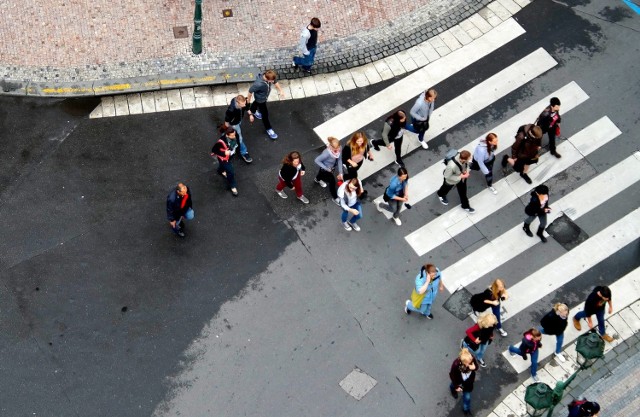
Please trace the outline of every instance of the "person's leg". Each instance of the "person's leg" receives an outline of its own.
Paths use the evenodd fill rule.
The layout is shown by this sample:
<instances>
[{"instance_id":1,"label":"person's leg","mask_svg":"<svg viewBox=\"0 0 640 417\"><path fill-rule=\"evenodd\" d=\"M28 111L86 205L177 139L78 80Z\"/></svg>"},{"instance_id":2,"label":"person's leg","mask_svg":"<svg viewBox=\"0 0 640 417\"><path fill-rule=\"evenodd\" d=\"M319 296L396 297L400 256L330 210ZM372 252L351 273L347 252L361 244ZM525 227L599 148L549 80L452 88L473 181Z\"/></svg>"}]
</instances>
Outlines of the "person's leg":
<instances>
[{"instance_id":1,"label":"person's leg","mask_svg":"<svg viewBox=\"0 0 640 417\"><path fill-rule=\"evenodd\" d=\"M564 338L564 333L561 334L557 335L556 336L556 346L555 353L560 354L562 351L563 342Z\"/></svg>"},{"instance_id":2,"label":"person's leg","mask_svg":"<svg viewBox=\"0 0 640 417\"><path fill-rule=\"evenodd\" d=\"M517 355L522 356L522 353L519 347L516 347L512 345L509 345L508 350L509 352Z\"/></svg>"},{"instance_id":3,"label":"person's leg","mask_svg":"<svg viewBox=\"0 0 640 417\"><path fill-rule=\"evenodd\" d=\"M402 148L403 138L401 135L401 137L394 140L394 150L396 158L396 161L402 165L403 165L402 158Z\"/></svg>"},{"instance_id":4,"label":"person's leg","mask_svg":"<svg viewBox=\"0 0 640 417\"><path fill-rule=\"evenodd\" d=\"M349 212L343 209L341 216L341 222L343 223L347 222L348 217L349 213Z\"/></svg>"},{"instance_id":5,"label":"person's leg","mask_svg":"<svg viewBox=\"0 0 640 417\"><path fill-rule=\"evenodd\" d=\"M362 208L360 203L359 202L355 202L357 203L350 207L355 209L360 213L357 215L355 215L351 217L350 223L353 224L358 223L356 222L362 218Z\"/></svg>"},{"instance_id":6,"label":"person's leg","mask_svg":"<svg viewBox=\"0 0 640 417\"><path fill-rule=\"evenodd\" d=\"M269 114L266 101L262 103L257 103L258 108L261 114L262 114L262 118L263 124L265 129L268 130L272 128L269 118Z\"/></svg>"},{"instance_id":7,"label":"person's leg","mask_svg":"<svg viewBox=\"0 0 640 417\"><path fill-rule=\"evenodd\" d=\"M500 313L501 307L500 309L501 305L499 304L496 306L492 305L490 306L493 314L496 316L497 320L497 324L496 328L501 330L502 326Z\"/></svg>"},{"instance_id":8,"label":"person's leg","mask_svg":"<svg viewBox=\"0 0 640 417\"><path fill-rule=\"evenodd\" d=\"M402 202L398 200L393 200L389 203L393 210L394 208L393 217L396 218L396 219L400 217L401 208L402 206Z\"/></svg>"},{"instance_id":9,"label":"person's leg","mask_svg":"<svg viewBox=\"0 0 640 417\"><path fill-rule=\"evenodd\" d=\"M334 200L338 198L336 186L336 180L334 175L333 172L331 172L325 171L324 178L324 179L328 186L329 191L331 196Z\"/></svg>"},{"instance_id":10,"label":"person's leg","mask_svg":"<svg viewBox=\"0 0 640 417\"><path fill-rule=\"evenodd\" d=\"M492 187L493 177L493 167L495 160L495 156L494 158L489 161L490 162L485 162L485 166L488 168L489 172L485 177L486 183L488 187Z\"/></svg>"},{"instance_id":11,"label":"person's leg","mask_svg":"<svg viewBox=\"0 0 640 417\"><path fill-rule=\"evenodd\" d=\"M229 185L230 188L236 188L237 186L235 178L235 174L233 164L230 162L226 162L224 166L224 169L227 174L227 181Z\"/></svg>"},{"instance_id":12,"label":"person's leg","mask_svg":"<svg viewBox=\"0 0 640 417\"><path fill-rule=\"evenodd\" d=\"M527 235L527 236L532 237L533 237L533 234L530 229L530 226L532 222L536 217L537 216L528 216L524 221L523 229Z\"/></svg>"},{"instance_id":13,"label":"person's leg","mask_svg":"<svg viewBox=\"0 0 640 417\"><path fill-rule=\"evenodd\" d=\"M488 346L488 343L480 343L478 349L475 353L476 353L476 358L479 360L483 360L484 355L486 350Z\"/></svg>"},{"instance_id":14,"label":"person's leg","mask_svg":"<svg viewBox=\"0 0 640 417\"><path fill-rule=\"evenodd\" d=\"M317 48L313 48L309 50L309 54L305 56L303 56L303 63L299 66L301 66L303 70L310 71L313 64Z\"/></svg>"},{"instance_id":15,"label":"person's leg","mask_svg":"<svg viewBox=\"0 0 640 417\"><path fill-rule=\"evenodd\" d=\"M606 310L603 309L596 311L596 315L598 323L598 329L599 333L601 336L605 335L605 311Z\"/></svg>"},{"instance_id":16,"label":"person's leg","mask_svg":"<svg viewBox=\"0 0 640 417\"><path fill-rule=\"evenodd\" d=\"M546 213L539 216L538 215L539 223L539 229L543 229L546 228L547 222L547 217Z\"/></svg>"},{"instance_id":17,"label":"person's leg","mask_svg":"<svg viewBox=\"0 0 640 417\"><path fill-rule=\"evenodd\" d=\"M373 139L372 141L371 139L371 144L377 152L378 151L380 150L379 147L384 146L386 146L383 140L381 139Z\"/></svg>"},{"instance_id":18,"label":"person's leg","mask_svg":"<svg viewBox=\"0 0 640 417\"><path fill-rule=\"evenodd\" d=\"M428 304L424 304L421 306L422 312L425 316L429 316L431 314L431 310L432 304L430 303Z\"/></svg>"},{"instance_id":19,"label":"person's leg","mask_svg":"<svg viewBox=\"0 0 640 417\"><path fill-rule=\"evenodd\" d=\"M410 303L407 306L408 310L420 313L422 314L422 304L420 308L416 308L414 307L412 302L408 302Z\"/></svg>"},{"instance_id":20,"label":"person's leg","mask_svg":"<svg viewBox=\"0 0 640 417\"><path fill-rule=\"evenodd\" d=\"M470 411L471 407L471 392L463 392L463 411Z\"/></svg>"},{"instance_id":21,"label":"person's leg","mask_svg":"<svg viewBox=\"0 0 640 417\"><path fill-rule=\"evenodd\" d=\"M277 192L278 191L282 191L286 185L285 181L282 178L278 177L279 182L278 183L276 187Z\"/></svg>"},{"instance_id":22,"label":"person's leg","mask_svg":"<svg viewBox=\"0 0 640 417\"><path fill-rule=\"evenodd\" d=\"M253 115L256 111L258 109L258 105L257 101L254 100L250 105L249 109Z\"/></svg>"},{"instance_id":23,"label":"person's leg","mask_svg":"<svg viewBox=\"0 0 640 417\"><path fill-rule=\"evenodd\" d=\"M548 132L549 144L549 150L552 155L556 155L556 143L555 126L552 126Z\"/></svg>"},{"instance_id":24,"label":"person's leg","mask_svg":"<svg viewBox=\"0 0 640 417\"><path fill-rule=\"evenodd\" d=\"M531 358L531 374L533 378L537 375L538 361L539 351L537 348L535 351L531 352L530 356Z\"/></svg>"},{"instance_id":25,"label":"person's leg","mask_svg":"<svg viewBox=\"0 0 640 417\"><path fill-rule=\"evenodd\" d=\"M463 181L459 181L456 185L456 188L459 195L461 206L464 209L470 208L469 201L467 195L467 186L466 181L462 180Z\"/></svg>"},{"instance_id":26,"label":"person's leg","mask_svg":"<svg viewBox=\"0 0 640 417\"><path fill-rule=\"evenodd\" d=\"M443 183L439 190L437 191L437 195L440 197L445 198L450 190L455 186L451 185L450 185L443 180Z\"/></svg>"},{"instance_id":27,"label":"person's leg","mask_svg":"<svg viewBox=\"0 0 640 417\"><path fill-rule=\"evenodd\" d=\"M249 152L244 142L241 129L241 124L239 123L240 124L230 126L235 130L235 131L237 135L240 149L240 154L245 155Z\"/></svg>"},{"instance_id":28,"label":"person's leg","mask_svg":"<svg viewBox=\"0 0 640 417\"><path fill-rule=\"evenodd\" d=\"M295 188L296 196L299 198L303 196L303 193L301 176L299 173L296 178L293 180L293 184Z\"/></svg>"}]
</instances>

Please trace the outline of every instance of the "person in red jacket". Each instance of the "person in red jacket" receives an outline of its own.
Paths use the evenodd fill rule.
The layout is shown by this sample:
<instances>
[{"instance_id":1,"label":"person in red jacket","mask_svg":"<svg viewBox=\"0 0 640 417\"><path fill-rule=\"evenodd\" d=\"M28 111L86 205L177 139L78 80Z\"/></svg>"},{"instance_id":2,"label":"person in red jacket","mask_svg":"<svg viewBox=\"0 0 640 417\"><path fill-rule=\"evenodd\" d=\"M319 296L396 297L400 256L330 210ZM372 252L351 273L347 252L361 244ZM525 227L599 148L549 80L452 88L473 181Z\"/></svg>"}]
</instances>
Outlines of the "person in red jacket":
<instances>
[{"instance_id":1,"label":"person in red jacket","mask_svg":"<svg viewBox=\"0 0 640 417\"><path fill-rule=\"evenodd\" d=\"M467 347L475 357L482 368L486 367L483 357L488 346L493 340L494 336L494 331L497 325L497 319L495 315L489 312L487 312L479 316L476 324L466 330L466 337L461 342L461 347Z\"/></svg>"},{"instance_id":2,"label":"person in red jacket","mask_svg":"<svg viewBox=\"0 0 640 417\"><path fill-rule=\"evenodd\" d=\"M517 348L511 344L508 349L511 356L521 355L525 361L527 359L527 355L531 354L531 373L532 379L536 382L540 381L537 376L538 358L539 353L538 349L542 346L541 340L542 336L541 332L535 328L531 328L523 334L523 338L519 347Z\"/></svg>"},{"instance_id":3,"label":"person in red jacket","mask_svg":"<svg viewBox=\"0 0 640 417\"><path fill-rule=\"evenodd\" d=\"M221 131L222 134L218 140L213 146L211 151L211 155L217 157L219 165L218 166L217 173L227 179L228 186L234 197L238 197L238 192L235 177L235 173L231 158L235 153L238 146L236 135L236 132L233 127L226 127L222 126Z\"/></svg>"},{"instance_id":4,"label":"person in red jacket","mask_svg":"<svg viewBox=\"0 0 640 417\"><path fill-rule=\"evenodd\" d=\"M463 413L468 416L472 415L471 408L471 393L473 389L476 373L478 366L477 362L468 349L462 348L458 356L452 364L449 375L451 380L450 387L450 391L453 398L457 399L460 392L463 394Z\"/></svg>"},{"instance_id":5,"label":"person in red jacket","mask_svg":"<svg viewBox=\"0 0 640 417\"><path fill-rule=\"evenodd\" d=\"M292 151L284 157L282 162L283 164L279 173L279 182L276 187L276 192L281 198L286 199L288 195L283 191L285 186L295 190L298 199L305 204L309 204L309 200L303 195L302 181L301 177L305 174L305 168L300 153L296 151Z\"/></svg>"}]
</instances>

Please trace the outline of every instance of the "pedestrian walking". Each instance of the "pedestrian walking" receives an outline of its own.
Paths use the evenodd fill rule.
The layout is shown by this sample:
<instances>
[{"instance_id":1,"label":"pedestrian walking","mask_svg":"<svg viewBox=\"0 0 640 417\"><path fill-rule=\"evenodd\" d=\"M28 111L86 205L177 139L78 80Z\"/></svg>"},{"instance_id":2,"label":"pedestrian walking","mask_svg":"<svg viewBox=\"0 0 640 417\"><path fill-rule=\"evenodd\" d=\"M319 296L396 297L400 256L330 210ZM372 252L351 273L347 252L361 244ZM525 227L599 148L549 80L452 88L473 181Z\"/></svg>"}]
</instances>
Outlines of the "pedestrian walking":
<instances>
[{"instance_id":1,"label":"pedestrian walking","mask_svg":"<svg viewBox=\"0 0 640 417\"><path fill-rule=\"evenodd\" d=\"M360 182L357 178L351 178L343 183L338 189L337 193L340 205L343 210L341 217L342 224L345 230L349 231L353 230L359 232L361 229L357 223L362 217L362 208L359 199L363 192L362 186ZM349 214L352 215L351 219L347 222Z\"/></svg>"},{"instance_id":2,"label":"pedestrian walking","mask_svg":"<svg viewBox=\"0 0 640 417\"><path fill-rule=\"evenodd\" d=\"M502 161L503 173L506 173L507 164L511 165L516 172L519 172L520 176L529 184L533 183L527 173L530 165L538 162L539 154L541 146L542 131L540 127L532 124L528 124L520 127L517 132L514 143L511 148L511 157L504 155Z\"/></svg>"},{"instance_id":3,"label":"pedestrian walking","mask_svg":"<svg viewBox=\"0 0 640 417\"><path fill-rule=\"evenodd\" d=\"M296 151L292 151L285 156L282 162L282 166L279 172L279 181L276 187L276 192L281 198L286 199L288 195L283 191L285 186L295 190L296 195L299 200L305 204L309 204L309 200L304 196L301 177L305 175L305 168L300 153Z\"/></svg>"},{"instance_id":4,"label":"pedestrian walking","mask_svg":"<svg viewBox=\"0 0 640 417\"><path fill-rule=\"evenodd\" d=\"M501 317L501 302L506 301L509 296L503 281L498 278L493 281L489 288L488 288L483 292L472 296L470 302L473 311L477 313L485 311L489 306L491 309L493 314L497 320L497 329L502 337L505 337L509 334L502 328Z\"/></svg>"},{"instance_id":5,"label":"pedestrian walking","mask_svg":"<svg viewBox=\"0 0 640 417\"><path fill-rule=\"evenodd\" d=\"M488 346L494 339L494 331L497 325L497 319L495 315L490 312L486 312L479 316L477 322L466 330L466 336L461 341L461 348L466 347L474 355L481 367L486 367L486 364L483 359L486 350Z\"/></svg>"},{"instance_id":6,"label":"pedestrian walking","mask_svg":"<svg viewBox=\"0 0 640 417\"><path fill-rule=\"evenodd\" d=\"M418 139L421 145L424 149L428 149L427 141L424 138L426 132L429 128L429 120L435 108L435 101L438 94L435 89L431 88L420 94L410 111L411 119L411 124L407 126L407 130L418 134Z\"/></svg>"},{"instance_id":7,"label":"pedestrian walking","mask_svg":"<svg viewBox=\"0 0 640 417\"><path fill-rule=\"evenodd\" d=\"M556 359L560 362L565 362L566 360L562 353L562 349L564 337L564 332L567 326L569 310L568 305L561 303L556 303L551 311L546 314L541 320L538 329L542 334L552 335L556 335L556 346L554 354Z\"/></svg>"},{"instance_id":8,"label":"pedestrian walking","mask_svg":"<svg viewBox=\"0 0 640 417\"><path fill-rule=\"evenodd\" d=\"M490 133L483 139L482 139L476 147L473 154L473 161L470 167L473 170L480 170L485 177L486 183L488 188L493 194L497 194L497 190L492 186L493 178L493 167L495 160L495 152L498 146L498 136L494 133Z\"/></svg>"},{"instance_id":9,"label":"pedestrian walking","mask_svg":"<svg viewBox=\"0 0 640 417\"><path fill-rule=\"evenodd\" d=\"M238 146L236 132L232 127L227 127L221 126L222 133L217 142L213 146L211 150L211 155L216 157L218 161L217 173L225 178L231 192L234 197L238 196L237 184L236 184L234 167L231 161L231 157L235 154Z\"/></svg>"},{"instance_id":10,"label":"pedestrian walking","mask_svg":"<svg viewBox=\"0 0 640 417\"><path fill-rule=\"evenodd\" d=\"M536 235L540 238L543 243L547 243L547 239L544 235L544 230L547 224L547 214L552 210L549 206L549 188L545 185L538 185L531 193L531 197L529 203L525 208L525 212L528 216L524 221L523 229L529 237L533 237L533 234L530 229L530 225L536 217L539 219L539 226Z\"/></svg>"},{"instance_id":11,"label":"pedestrian walking","mask_svg":"<svg viewBox=\"0 0 640 417\"><path fill-rule=\"evenodd\" d=\"M544 109L537 119L535 124L541 128L543 133L547 133L549 140L549 152L557 158L561 158L561 156L556 150L556 137L560 135L560 129L561 117L559 112L561 103L558 97L551 97L549 106Z\"/></svg>"},{"instance_id":12,"label":"pedestrian walking","mask_svg":"<svg viewBox=\"0 0 640 417\"><path fill-rule=\"evenodd\" d=\"M542 336L540 331L535 328L531 328L524 333L520 346L516 348L514 345L510 345L508 349L511 356L521 355L524 360L528 360L527 355L531 355L531 377L535 382L539 382L539 379L537 375L539 348L542 347L541 338Z\"/></svg>"},{"instance_id":13,"label":"pedestrian walking","mask_svg":"<svg viewBox=\"0 0 640 417\"><path fill-rule=\"evenodd\" d=\"M360 131L354 133L343 148L342 153L342 163L347 168L347 172L343 174L345 179L358 178L358 171L367 157L370 161L374 160L372 151L364 132Z\"/></svg>"},{"instance_id":14,"label":"pedestrian walking","mask_svg":"<svg viewBox=\"0 0 640 417\"><path fill-rule=\"evenodd\" d=\"M469 205L469 201L467 195L467 185L466 181L470 174L469 169L469 162L472 156L468 150L463 150L450 160L447 164L443 174L444 176L443 183L437 193L438 198L443 205L449 205L447 197L448 192L455 186L460 198L462 208L472 214L476 211Z\"/></svg>"},{"instance_id":15,"label":"pedestrian walking","mask_svg":"<svg viewBox=\"0 0 640 417\"><path fill-rule=\"evenodd\" d=\"M404 163L402 159L402 148L403 136L406 125L406 113L402 110L397 110L385 120L382 132L382 139L371 140L371 145L376 151L380 151L380 146L385 146L389 149L394 148L396 158L395 163L400 166L404 166Z\"/></svg>"},{"instance_id":16,"label":"pedestrian walking","mask_svg":"<svg viewBox=\"0 0 640 417\"><path fill-rule=\"evenodd\" d=\"M397 172L397 174L391 178L390 183L383 194L383 202L378 203L377 207L378 211L386 210L393 213L392 217L397 226L401 225L400 213L402 204L408 202L409 197L408 190L408 183L409 177L407 169L404 167L400 167Z\"/></svg>"},{"instance_id":17,"label":"pedestrian walking","mask_svg":"<svg viewBox=\"0 0 640 417\"><path fill-rule=\"evenodd\" d=\"M424 264L415 279L415 287L411 295L411 299L406 300L405 305L405 314L411 314L411 310L417 312L430 319L435 318L431 312L432 306L436 298L438 291L443 292L444 288L441 278L440 270L436 268L434 264Z\"/></svg>"},{"instance_id":18,"label":"pedestrian walking","mask_svg":"<svg viewBox=\"0 0 640 417\"><path fill-rule=\"evenodd\" d=\"M272 85L277 88L280 98L285 98L284 92L277 81L277 73L273 70L268 70L263 73L259 73L250 88L247 97L247 101L250 105L249 113L250 122L254 122L254 117L262 120L266 132L272 140L276 140L278 136L272 128L269 118L269 112L267 106L267 101L271 91ZM255 95L255 99L252 103L252 101Z\"/></svg>"},{"instance_id":19,"label":"pedestrian walking","mask_svg":"<svg viewBox=\"0 0 640 417\"><path fill-rule=\"evenodd\" d=\"M184 224L184 220L192 220L194 217L194 211L192 207L192 198L190 190L184 183L180 182L176 186L172 191L168 194L166 204L167 219L172 230L175 234L183 238L185 237Z\"/></svg>"},{"instance_id":20,"label":"pedestrian walking","mask_svg":"<svg viewBox=\"0 0 640 417\"><path fill-rule=\"evenodd\" d=\"M611 315L613 311L612 298L612 294L610 288L607 286L596 286L588 296L584 304L584 309L576 314L573 318L574 327L579 331L582 330L580 322L581 319L586 318L589 328L593 329L593 324L591 316L595 314L598 322L598 331L602 339L610 343L615 339L606 333L605 322L605 307L608 303L608 314Z\"/></svg>"},{"instance_id":21,"label":"pedestrian walking","mask_svg":"<svg viewBox=\"0 0 640 417\"><path fill-rule=\"evenodd\" d=\"M328 186L331 197L333 201L336 205L340 206L340 202L337 193L335 172L337 172L337 179L342 182L343 178L343 169L341 157L341 148L339 140L334 137L329 137L327 140L328 143L326 148L314 161L317 166L318 164L319 169L314 181L324 189Z\"/></svg>"},{"instance_id":22,"label":"pedestrian walking","mask_svg":"<svg viewBox=\"0 0 640 417\"><path fill-rule=\"evenodd\" d=\"M242 95L239 95L232 99L225 113L225 127L231 127L235 130L239 144L241 157L248 164L254 160L250 156L243 137L241 129L241 124L244 114L248 107L246 97Z\"/></svg>"},{"instance_id":23,"label":"pedestrian walking","mask_svg":"<svg viewBox=\"0 0 640 417\"><path fill-rule=\"evenodd\" d=\"M597 402L593 401L589 401L585 399L578 400L574 399L568 406L569 413L567 417L598 417L600 410L600 406Z\"/></svg>"},{"instance_id":24,"label":"pedestrian walking","mask_svg":"<svg viewBox=\"0 0 640 417\"><path fill-rule=\"evenodd\" d=\"M299 48L302 55L301 57L297 56L293 58L293 67L297 68L301 68L304 72L311 73L311 69L315 58L318 40L318 31L321 27L321 21L315 16L306 27L302 29L300 37Z\"/></svg>"},{"instance_id":25,"label":"pedestrian walking","mask_svg":"<svg viewBox=\"0 0 640 417\"><path fill-rule=\"evenodd\" d=\"M478 364L474 357L467 348L462 348L458 356L453 362L451 366L449 375L451 380L450 387L450 392L454 399L458 398L459 393L462 393L463 398L463 402L462 406L464 415L468 416L472 416L471 405L471 394L473 390Z\"/></svg>"}]
</instances>

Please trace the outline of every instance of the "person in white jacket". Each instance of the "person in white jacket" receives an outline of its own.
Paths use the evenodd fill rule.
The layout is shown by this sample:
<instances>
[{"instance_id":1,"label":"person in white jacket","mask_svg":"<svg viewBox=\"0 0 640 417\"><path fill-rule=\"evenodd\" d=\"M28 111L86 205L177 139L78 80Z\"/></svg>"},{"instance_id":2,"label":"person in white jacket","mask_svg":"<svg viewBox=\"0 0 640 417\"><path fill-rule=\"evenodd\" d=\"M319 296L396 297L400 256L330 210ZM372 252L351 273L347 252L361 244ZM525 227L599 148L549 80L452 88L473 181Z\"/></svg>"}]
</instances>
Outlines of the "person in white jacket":
<instances>
[{"instance_id":1,"label":"person in white jacket","mask_svg":"<svg viewBox=\"0 0 640 417\"><path fill-rule=\"evenodd\" d=\"M343 211L341 219L344 228L348 231L354 230L359 231L361 230L357 223L358 220L362 218L362 211L361 204L358 198L363 192L362 186L360 182L357 178L351 178L340 186L337 192L341 207ZM349 214L352 215L351 220L347 221Z\"/></svg>"},{"instance_id":2,"label":"person in white jacket","mask_svg":"<svg viewBox=\"0 0 640 417\"><path fill-rule=\"evenodd\" d=\"M426 132L429 128L429 120L435 108L435 101L438 94L436 90L432 88L430 88L419 95L410 111L411 119L411 124L406 126L408 131L418 134L418 138L421 145L424 149L428 149L427 141L424 138Z\"/></svg>"},{"instance_id":3,"label":"person in white jacket","mask_svg":"<svg viewBox=\"0 0 640 417\"><path fill-rule=\"evenodd\" d=\"M305 27L301 32L299 47L302 57L296 56L293 59L293 67L297 68L301 68L304 72L311 73L311 68L314 62L317 46L318 34L318 30L321 26L320 20L316 17L311 19L310 24Z\"/></svg>"},{"instance_id":4,"label":"person in white jacket","mask_svg":"<svg viewBox=\"0 0 640 417\"><path fill-rule=\"evenodd\" d=\"M485 176L487 187L493 194L497 194L497 190L492 186L493 176L493 167L495 160L495 152L498 146L498 136L494 133L489 133L484 140L483 138L476 147L473 154L473 162L470 167L473 170L480 170Z\"/></svg>"}]
</instances>

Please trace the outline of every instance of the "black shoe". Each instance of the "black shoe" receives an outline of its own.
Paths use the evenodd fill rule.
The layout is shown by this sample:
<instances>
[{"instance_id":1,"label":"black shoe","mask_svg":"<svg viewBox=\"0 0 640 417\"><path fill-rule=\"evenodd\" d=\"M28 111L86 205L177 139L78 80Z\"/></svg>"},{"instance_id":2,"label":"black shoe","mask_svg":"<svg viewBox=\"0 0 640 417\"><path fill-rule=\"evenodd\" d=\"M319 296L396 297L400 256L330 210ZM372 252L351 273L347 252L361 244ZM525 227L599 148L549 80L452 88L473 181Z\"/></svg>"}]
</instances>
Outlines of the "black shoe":
<instances>
[{"instance_id":1,"label":"black shoe","mask_svg":"<svg viewBox=\"0 0 640 417\"><path fill-rule=\"evenodd\" d=\"M435 318L434 317L433 314L428 314L430 315L426 315L424 316L431 320Z\"/></svg>"},{"instance_id":2,"label":"black shoe","mask_svg":"<svg viewBox=\"0 0 640 417\"><path fill-rule=\"evenodd\" d=\"M508 163L508 157L509 159L508 155L504 155L501 162L501 166L505 169Z\"/></svg>"},{"instance_id":3,"label":"black shoe","mask_svg":"<svg viewBox=\"0 0 640 417\"><path fill-rule=\"evenodd\" d=\"M523 227L523 229L527 235L527 236L532 237L533 237L533 234L530 229L529 225L525 224Z\"/></svg>"},{"instance_id":4,"label":"black shoe","mask_svg":"<svg viewBox=\"0 0 640 417\"><path fill-rule=\"evenodd\" d=\"M556 157L556 158L560 158L562 157L561 154L557 153L556 151L552 151L551 153L550 151L551 155L552 155Z\"/></svg>"},{"instance_id":5,"label":"black shoe","mask_svg":"<svg viewBox=\"0 0 640 417\"><path fill-rule=\"evenodd\" d=\"M174 233L179 236L179 237L184 238L185 236L184 230L181 228L176 229L178 230L174 229Z\"/></svg>"},{"instance_id":6,"label":"black shoe","mask_svg":"<svg viewBox=\"0 0 640 417\"><path fill-rule=\"evenodd\" d=\"M464 415L467 416L473 416L472 411L470 410L463 410Z\"/></svg>"},{"instance_id":7,"label":"black shoe","mask_svg":"<svg viewBox=\"0 0 640 417\"><path fill-rule=\"evenodd\" d=\"M373 139L372 138L369 142L371 147L373 147L376 151L380 151L380 147L376 144L375 144Z\"/></svg>"},{"instance_id":8,"label":"black shoe","mask_svg":"<svg viewBox=\"0 0 640 417\"><path fill-rule=\"evenodd\" d=\"M525 173L520 173L520 175L527 183L528 184L532 184L532 181L530 177Z\"/></svg>"},{"instance_id":9,"label":"black shoe","mask_svg":"<svg viewBox=\"0 0 640 417\"><path fill-rule=\"evenodd\" d=\"M401 159L397 159L393 162L395 162L395 164L401 167L404 167L404 163Z\"/></svg>"},{"instance_id":10,"label":"black shoe","mask_svg":"<svg viewBox=\"0 0 640 417\"><path fill-rule=\"evenodd\" d=\"M547 238L543 235L544 230L543 228L539 228L537 232L537 236L540 238L543 243L547 243Z\"/></svg>"},{"instance_id":11,"label":"black shoe","mask_svg":"<svg viewBox=\"0 0 640 417\"><path fill-rule=\"evenodd\" d=\"M450 392L453 398L456 399L458 398L458 393L455 389L450 387Z\"/></svg>"},{"instance_id":12,"label":"black shoe","mask_svg":"<svg viewBox=\"0 0 640 417\"><path fill-rule=\"evenodd\" d=\"M253 160L247 152L246 154L242 154L241 156L245 163L249 164L253 162Z\"/></svg>"}]
</instances>

